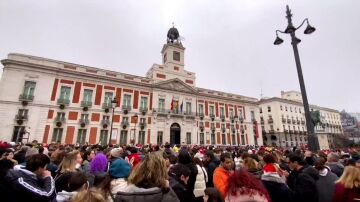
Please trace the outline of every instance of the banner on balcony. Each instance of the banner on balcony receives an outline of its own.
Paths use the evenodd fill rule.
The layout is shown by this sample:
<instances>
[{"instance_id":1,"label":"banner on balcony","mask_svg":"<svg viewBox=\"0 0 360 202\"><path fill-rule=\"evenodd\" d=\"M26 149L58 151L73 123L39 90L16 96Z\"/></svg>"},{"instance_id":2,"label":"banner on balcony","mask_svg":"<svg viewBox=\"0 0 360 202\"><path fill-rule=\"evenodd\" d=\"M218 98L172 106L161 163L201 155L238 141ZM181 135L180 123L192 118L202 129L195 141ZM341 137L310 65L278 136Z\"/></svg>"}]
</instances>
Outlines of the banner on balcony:
<instances>
[{"instance_id":1,"label":"banner on balcony","mask_svg":"<svg viewBox=\"0 0 360 202\"><path fill-rule=\"evenodd\" d=\"M118 133L118 129L116 128L114 128L112 129L111 140L117 140Z\"/></svg>"}]
</instances>

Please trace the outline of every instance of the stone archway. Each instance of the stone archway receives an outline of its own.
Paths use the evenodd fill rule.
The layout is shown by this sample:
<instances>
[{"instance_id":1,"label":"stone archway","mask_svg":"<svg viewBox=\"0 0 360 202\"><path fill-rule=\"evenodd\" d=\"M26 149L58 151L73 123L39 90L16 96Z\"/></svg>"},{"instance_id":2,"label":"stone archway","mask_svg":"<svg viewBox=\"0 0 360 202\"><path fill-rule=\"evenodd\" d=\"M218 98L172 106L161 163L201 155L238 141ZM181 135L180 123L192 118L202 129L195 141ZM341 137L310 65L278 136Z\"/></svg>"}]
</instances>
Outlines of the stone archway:
<instances>
[{"instance_id":1,"label":"stone archway","mask_svg":"<svg viewBox=\"0 0 360 202\"><path fill-rule=\"evenodd\" d=\"M180 144L181 136L181 129L179 124L177 123L173 123L170 128L170 144L172 145L176 144Z\"/></svg>"}]
</instances>

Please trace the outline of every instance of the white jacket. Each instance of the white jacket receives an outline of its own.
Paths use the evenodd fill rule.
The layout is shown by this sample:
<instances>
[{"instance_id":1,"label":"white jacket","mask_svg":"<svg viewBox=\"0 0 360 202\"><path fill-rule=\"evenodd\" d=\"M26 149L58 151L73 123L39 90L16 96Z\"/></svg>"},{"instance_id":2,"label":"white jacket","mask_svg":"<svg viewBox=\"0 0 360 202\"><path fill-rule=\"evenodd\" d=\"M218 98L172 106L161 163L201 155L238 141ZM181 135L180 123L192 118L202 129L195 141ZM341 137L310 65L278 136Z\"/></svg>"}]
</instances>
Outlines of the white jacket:
<instances>
[{"instance_id":1,"label":"white jacket","mask_svg":"<svg viewBox=\"0 0 360 202\"><path fill-rule=\"evenodd\" d=\"M204 167L200 167L199 165L195 165L197 166L198 174L197 174L195 183L194 188L194 193L195 197L200 197L205 195L204 191L206 188L206 183L208 180L208 178L206 170Z\"/></svg>"}]
</instances>

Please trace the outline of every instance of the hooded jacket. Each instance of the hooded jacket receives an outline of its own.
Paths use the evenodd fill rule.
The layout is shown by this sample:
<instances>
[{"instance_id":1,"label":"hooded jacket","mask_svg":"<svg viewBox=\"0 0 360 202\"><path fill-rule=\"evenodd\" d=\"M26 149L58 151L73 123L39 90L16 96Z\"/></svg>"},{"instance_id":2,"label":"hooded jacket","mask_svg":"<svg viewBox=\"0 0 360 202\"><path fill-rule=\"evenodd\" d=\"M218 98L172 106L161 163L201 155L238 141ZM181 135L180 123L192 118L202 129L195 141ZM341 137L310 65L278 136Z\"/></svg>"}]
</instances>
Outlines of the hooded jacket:
<instances>
[{"instance_id":1,"label":"hooded jacket","mask_svg":"<svg viewBox=\"0 0 360 202\"><path fill-rule=\"evenodd\" d=\"M285 202L292 201L291 195L291 191L285 183L285 181L277 174L273 173L271 174L263 174L261 177L261 179L270 196L272 202Z\"/></svg>"},{"instance_id":2,"label":"hooded jacket","mask_svg":"<svg viewBox=\"0 0 360 202\"><path fill-rule=\"evenodd\" d=\"M34 173L28 170L21 166L15 166L14 170L9 170L5 178L11 187L11 195L13 196L12 200L13 202L22 201L27 201L31 198L31 201L42 202L42 201L46 202L55 200L56 195L55 188L55 184L53 179L51 176L43 179L39 179Z\"/></svg>"},{"instance_id":3,"label":"hooded jacket","mask_svg":"<svg viewBox=\"0 0 360 202\"><path fill-rule=\"evenodd\" d=\"M316 169L311 166L303 166L302 168L297 171L293 171L291 174L292 176L290 182L288 179L288 184L292 191L292 198L296 201L301 202L305 201L308 202L317 202L318 200L318 193L316 185L316 181L319 179L318 172Z\"/></svg>"},{"instance_id":4,"label":"hooded jacket","mask_svg":"<svg viewBox=\"0 0 360 202\"><path fill-rule=\"evenodd\" d=\"M169 184L172 189L176 194L180 202L187 202L194 201L193 193L186 187L186 185L178 180L175 175L170 175L169 178Z\"/></svg>"},{"instance_id":5,"label":"hooded jacket","mask_svg":"<svg viewBox=\"0 0 360 202\"><path fill-rule=\"evenodd\" d=\"M179 202L179 200L176 195L174 191L171 189L167 190L169 191L164 191L158 187L146 188L137 187L137 186L131 184L127 186L124 190L124 191L116 193L115 202L142 202L146 201L153 202Z\"/></svg>"}]
</instances>

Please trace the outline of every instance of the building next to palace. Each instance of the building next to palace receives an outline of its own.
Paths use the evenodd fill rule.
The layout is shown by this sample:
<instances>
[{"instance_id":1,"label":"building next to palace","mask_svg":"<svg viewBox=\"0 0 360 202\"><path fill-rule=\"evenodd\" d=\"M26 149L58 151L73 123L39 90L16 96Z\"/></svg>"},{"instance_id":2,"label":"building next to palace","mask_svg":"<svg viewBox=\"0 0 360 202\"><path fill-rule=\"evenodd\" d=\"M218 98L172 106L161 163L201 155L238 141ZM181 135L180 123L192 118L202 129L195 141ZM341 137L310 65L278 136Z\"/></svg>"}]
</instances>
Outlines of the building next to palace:
<instances>
[{"instance_id":1,"label":"building next to palace","mask_svg":"<svg viewBox=\"0 0 360 202\"><path fill-rule=\"evenodd\" d=\"M0 86L0 140L22 142L35 140L46 143L59 142L70 144L98 143L105 144L110 141L114 144L127 144L131 143L150 144L163 144L167 142L174 144L252 145L263 145L258 99L254 98L197 87L195 73L184 70L184 55L185 49L179 39L179 34L176 28L171 28L168 33L167 41L161 50L162 58L162 64L154 64L144 77L44 58L20 54L9 54L7 59L1 60L4 66ZM115 97L116 103L113 114L112 102Z\"/></svg>"}]
</instances>

